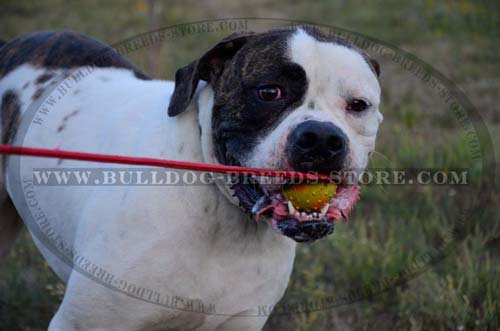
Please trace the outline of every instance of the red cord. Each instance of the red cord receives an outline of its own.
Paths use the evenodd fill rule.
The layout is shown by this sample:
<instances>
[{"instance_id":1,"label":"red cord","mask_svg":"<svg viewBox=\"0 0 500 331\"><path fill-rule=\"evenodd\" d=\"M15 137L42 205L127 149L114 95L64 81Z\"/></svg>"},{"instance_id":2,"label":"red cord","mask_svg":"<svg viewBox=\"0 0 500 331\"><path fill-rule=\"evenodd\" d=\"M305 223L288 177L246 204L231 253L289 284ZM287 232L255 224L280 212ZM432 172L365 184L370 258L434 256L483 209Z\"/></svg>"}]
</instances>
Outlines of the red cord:
<instances>
[{"instance_id":1,"label":"red cord","mask_svg":"<svg viewBox=\"0 0 500 331\"><path fill-rule=\"evenodd\" d=\"M295 171L288 171L252 168L214 164L200 163L159 159L142 157L134 157L115 155L99 154L60 150L56 149L47 149L4 145L0 144L0 154L29 156L38 157L55 158L84 161L146 166L150 166L180 169L198 171L206 171L220 173L234 173L270 177L280 177L288 179L305 179L311 181L321 180L323 181L331 179L329 176L319 174L303 173Z\"/></svg>"}]
</instances>

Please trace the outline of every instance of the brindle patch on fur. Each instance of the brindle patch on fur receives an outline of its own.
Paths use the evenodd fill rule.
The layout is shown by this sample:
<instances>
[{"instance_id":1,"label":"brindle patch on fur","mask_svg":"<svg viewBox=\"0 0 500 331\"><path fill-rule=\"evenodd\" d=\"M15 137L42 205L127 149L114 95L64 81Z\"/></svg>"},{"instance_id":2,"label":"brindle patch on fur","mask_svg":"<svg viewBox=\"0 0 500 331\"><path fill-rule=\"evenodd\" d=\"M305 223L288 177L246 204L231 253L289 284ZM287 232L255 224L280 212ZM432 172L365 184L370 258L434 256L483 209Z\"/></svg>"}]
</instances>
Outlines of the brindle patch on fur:
<instances>
[{"instance_id":1,"label":"brindle patch on fur","mask_svg":"<svg viewBox=\"0 0 500 331\"><path fill-rule=\"evenodd\" d=\"M220 163L238 165L240 160L257 144L259 138L302 103L308 84L305 71L298 65L290 61L287 56L287 39L293 31L276 30L249 39L226 65L222 75L212 82L215 98L212 123L216 149L216 156ZM283 89L284 99L274 102L264 102L258 98L258 88L270 84L279 86Z\"/></svg>"},{"instance_id":2,"label":"brindle patch on fur","mask_svg":"<svg viewBox=\"0 0 500 331\"><path fill-rule=\"evenodd\" d=\"M2 99L0 111L0 122L2 130L2 135L1 140L2 144L9 144L13 142L20 122L20 118L21 114L20 109L20 103L19 96L12 90L8 90L3 94Z\"/></svg>"},{"instance_id":3,"label":"brindle patch on fur","mask_svg":"<svg viewBox=\"0 0 500 331\"><path fill-rule=\"evenodd\" d=\"M65 128L68 120L73 117L76 116L79 112L79 110L74 110L74 111L64 116L62 122L58 128L57 131L58 133L62 132Z\"/></svg>"},{"instance_id":4,"label":"brindle patch on fur","mask_svg":"<svg viewBox=\"0 0 500 331\"><path fill-rule=\"evenodd\" d=\"M19 37L8 42L0 49L0 78L4 76L22 64L29 63L36 67L41 67L57 69L62 68L68 69L86 66L123 68L132 70L137 78L146 80L150 78L138 69L114 49L107 45L87 36L69 31L51 31L47 32L39 32L26 35Z\"/></svg>"},{"instance_id":5,"label":"brindle patch on fur","mask_svg":"<svg viewBox=\"0 0 500 331\"><path fill-rule=\"evenodd\" d=\"M44 73L37 78L36 83L37 84L42 84L46 82L55 76L54 75L53 73Z\"/></svg>"},{"instance_id":6,"label":"brindle patch on fur","mask_svg":"<svg viewBox=\"0 0 500 331\"><path fill-rule=\"evenodd\" d=\"M38 87L38 88L35 92L32 97L32 100L35 101L39 98L40 98L43 93L45 89L42 87Z\"/></svg>"}]
</instances>

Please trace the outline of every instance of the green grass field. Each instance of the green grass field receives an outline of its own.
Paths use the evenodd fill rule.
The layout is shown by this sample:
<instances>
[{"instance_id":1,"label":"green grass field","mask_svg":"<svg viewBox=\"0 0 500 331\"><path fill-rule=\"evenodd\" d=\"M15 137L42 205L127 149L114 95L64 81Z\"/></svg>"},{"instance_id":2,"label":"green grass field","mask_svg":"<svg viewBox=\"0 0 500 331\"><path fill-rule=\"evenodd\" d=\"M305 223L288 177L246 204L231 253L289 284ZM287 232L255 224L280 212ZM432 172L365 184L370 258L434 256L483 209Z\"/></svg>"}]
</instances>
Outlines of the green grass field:
<instances>
[{"instance_id":1,"label":"green grass field","mask_svg":"<svg viewBox=\"0 0 500 331\"><path fill-rule=\"evenodd\" d=\"M299 246L295 267L288 290L279 307L298 307L344 296L364 288L375 291L375 284L386 281L384 291L360 296L355 302L317 311L282 314L276 309L265 330L500 330L500 204L499 181L485 175L488 169L499 172L491 149L478 160L472 156L466 133L455 115L434 90L387 58L381 58L382 111L384 116L375 153L369 166L376 168L466 168L470 174L470 182L464 186L369 185L362 188L362 197L348 223L338 224L334 235L317 243ZM500 3L496 1L416 1L403 5L402 1L322 1L311 3L260 0L242 5L227 0L202 3L191 0L162 2L159 26L165 26L210 18L239 17L273 17L298 19L346 28L396 45L423 60L459 86L478 110L489 132L483 130L478 134L493 142L498 157L500 138L500 110L498 105L500 89L500 40L498 32ZM69 2L60 0L22 1L0 0L0 39L7 39L30 31L67 28L88 34L109 43L114 43L148 30L147 0ZM64 286L51 271L32 243L26 230L6 262L0 268L0 330L45 330L64 293ZM159 63L148 68L148 49L129 54L133 61L156 77L172 79L176 67L190 61L219 37L198 35L172 41L158 48ZM461 208L473 207L462 223L457 223ZM436 260L414 267L421 256L434 256ZM473 202L481 190L486 193L479 208Z\"/></svg>"}]
</instances>

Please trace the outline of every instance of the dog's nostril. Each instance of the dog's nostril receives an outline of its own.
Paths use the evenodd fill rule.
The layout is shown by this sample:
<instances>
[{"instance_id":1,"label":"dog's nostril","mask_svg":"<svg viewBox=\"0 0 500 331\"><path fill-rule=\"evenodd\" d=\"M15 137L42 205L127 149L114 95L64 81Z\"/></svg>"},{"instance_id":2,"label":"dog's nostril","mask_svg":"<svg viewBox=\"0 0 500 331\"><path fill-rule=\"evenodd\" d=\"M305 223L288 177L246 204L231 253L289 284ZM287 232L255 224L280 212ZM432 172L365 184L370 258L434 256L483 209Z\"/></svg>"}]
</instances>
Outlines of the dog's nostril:
<instances>
[{"instance_id":1,"label":"dog's nostril","mask_svg":"<svg viewBox=\"0 0 500 331\"><path fill-rule=\"evenodd\" d=\"M336 152L342 150L344 147L344 143L343 139L337 136L332 136L327 139L327 149L328 147L329 151Z\"/></svg>"},{"instance_id":2,"label":"dog's nostril","mask_svg":"<svg viewBox=\"0 0 500 331\"><path fill-rule=\"evenodd\" d=\"M297 142L298 146L304 149L310 149L316 146L316 145L318 141L318 137L316 133L312 132L304 132L300 137Z\"/></svg>"},{"instance_id":3,"label":"dog's nostril","mask_svg":"<svg viewBox=\"0 0 500 331\"><path fill-rule=\"evenodd\" d=\"M349 142L342 130L332 123L328 122L323 122L310 120L301 123L293 129L288 139L287 155L291 166L296 170L301 171L316 171L320 173L329 173L332 171L341 169L346 157Z\"/></svg>"}]
</instances>

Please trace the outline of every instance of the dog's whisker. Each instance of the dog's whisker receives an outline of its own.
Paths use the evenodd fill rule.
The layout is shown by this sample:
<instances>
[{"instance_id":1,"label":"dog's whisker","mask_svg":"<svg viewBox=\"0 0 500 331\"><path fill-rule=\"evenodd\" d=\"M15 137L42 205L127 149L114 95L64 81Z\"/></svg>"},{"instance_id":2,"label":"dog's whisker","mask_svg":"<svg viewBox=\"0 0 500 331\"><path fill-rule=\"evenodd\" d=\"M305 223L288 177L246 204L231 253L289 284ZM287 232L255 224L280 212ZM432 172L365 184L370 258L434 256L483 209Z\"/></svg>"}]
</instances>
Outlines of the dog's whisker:
<instances>
[{"instance_id":1,"label":"dog's whisker","mask_svg":"<svg viewBox=\"0 0 500 331\"><path fill-rule=\"evenodd\" d=\"M378 156L382 159L388 162L391 162L391 160L385 155L375 150L373 150L371 155L370 156L370 157L372 160L374 155Z\"/></svg>"}]
</instances>

